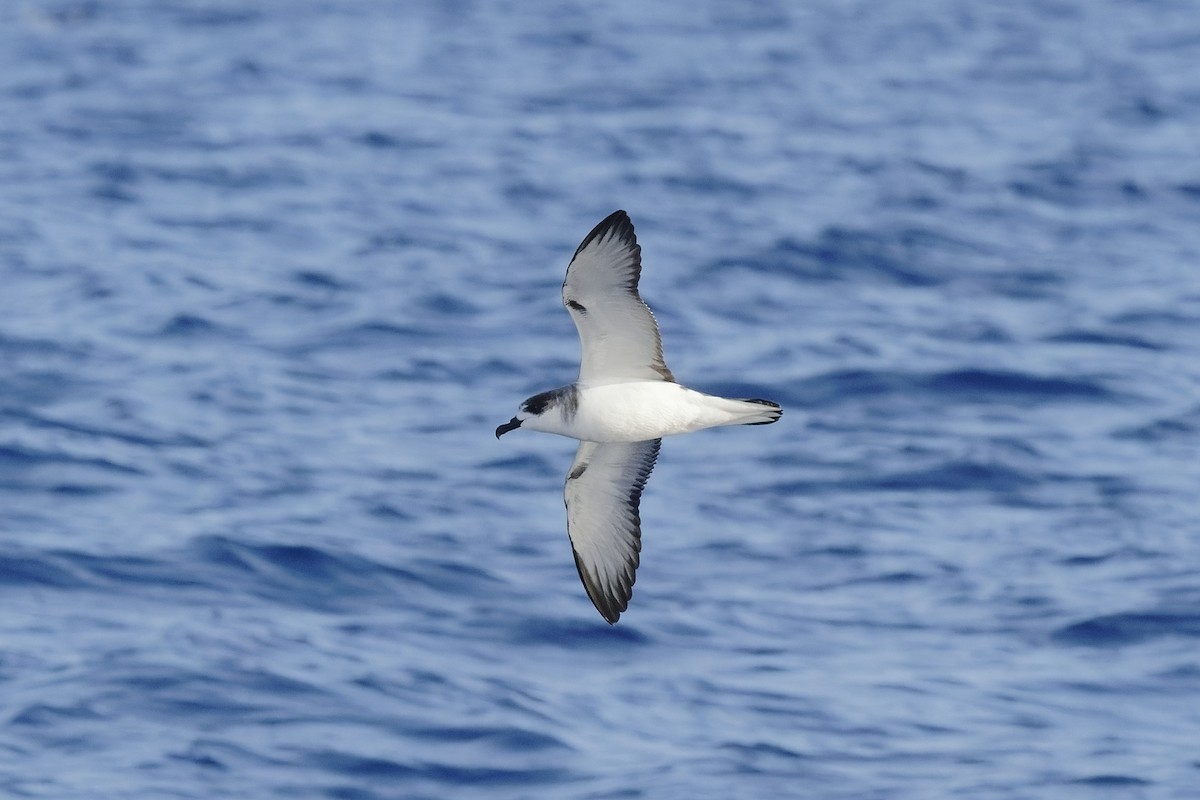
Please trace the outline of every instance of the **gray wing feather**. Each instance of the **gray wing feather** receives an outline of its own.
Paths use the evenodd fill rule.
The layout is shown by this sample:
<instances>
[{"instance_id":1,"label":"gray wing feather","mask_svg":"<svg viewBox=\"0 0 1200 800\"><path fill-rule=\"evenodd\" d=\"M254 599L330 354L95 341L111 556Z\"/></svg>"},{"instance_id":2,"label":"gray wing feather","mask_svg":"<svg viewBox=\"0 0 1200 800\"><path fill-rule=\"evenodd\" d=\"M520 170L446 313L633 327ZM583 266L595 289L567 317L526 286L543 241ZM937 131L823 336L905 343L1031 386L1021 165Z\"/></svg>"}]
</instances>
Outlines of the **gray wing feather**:
<instances>
[{"instance_id":1,"label":"gray wing feather","mask_svg":"<svg viewBox=\"0 0 1200 800\"><path fill-rule=\"evenodd\" d=\"M607 443L581 442L565 483L564 492L568 521L568 530L579 575L588 594L598 611L611 625L628 606L640 561L641 538L639 504L644 486L656 462L661 439L647 441Z\"/></svg>"},{"instance_id":2,"label":"gray wing feather","mask_svg":"<svg viewBox=\"0 0 1200 800\"><path fill-rule=\"evenodd\" d=\"M599 385L635 380L675 380L664 362L660 333L655 318L638 293L641 265L641 252L630 219L624 211L616 211L596 226L579 245L568 268L562 291L563 301L574 321L581 339L582 353L579 382L585 385Z\"/></svg>"}]
</instances>

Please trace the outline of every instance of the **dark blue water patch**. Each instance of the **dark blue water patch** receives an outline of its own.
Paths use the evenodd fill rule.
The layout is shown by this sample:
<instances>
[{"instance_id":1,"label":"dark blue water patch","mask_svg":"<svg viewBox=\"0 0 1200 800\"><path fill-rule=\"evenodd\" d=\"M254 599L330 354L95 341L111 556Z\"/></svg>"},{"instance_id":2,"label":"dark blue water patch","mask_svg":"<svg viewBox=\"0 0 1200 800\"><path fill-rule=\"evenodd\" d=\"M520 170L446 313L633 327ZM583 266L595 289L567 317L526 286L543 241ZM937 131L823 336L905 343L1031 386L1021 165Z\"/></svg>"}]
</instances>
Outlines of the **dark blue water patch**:
<instances>
[{"instance_id":1,"label":"dark blue water patch","mask_svg":"<svg viewBox=\"0 0 1200 800\"><path fill-rule=\"evenodd\" d=\"M1092 200L1094 192L1093 187L1084 186L1082 173L1087 166L1076 158L1030 165L1023 170L1025 176L1009 182L1008 188L1019 197L1040 200L1066 206L1074 206Z\"/></svg>"},{"instance_id":2,"label":"dark blue water patch","mask_svg":"<svg viewBox=\"0 0 1200 800\"><path fill-rule=\"evenodd\" d=\"M1151 341L1141 337L1125 334L1108 333L1100 331L1081 330L1073 329L1060 332L1043 338L1045 342L1095 345L1107 347L1114 346L1153 351L1162 351L1168 349L1166 345Z\"/></svg>"},{"instance_id":3,"label":"dark blue water patch","mask_svg":"<svg viewBox=\"0 0 1200 800\"><path fill-rule=\"evenodd\" d=\"M40 556L21 554L0 553L0 586L15 586L26 587L37 586L64 589L76 589L87 585L87 581L68 566L57 562L56 557L44 555Z\"/></svg>"},{"instance_id":4,"label":"dark blue water patch","mask_svg":"<svg viewBox=\"0 0 1200 800\"><path fill-rule=\"evenodd\" d=\"M98 667L96 677L115 693L127 698L127 711L140 716L174 721L189 720L195 723L233 718L275 720L280 708L299 702L310 709L320 703L336 704L337 700L332 694L315 685L260 669L213 668L207 671L192 671L173 663L126 663L119 661Z\"/></svg>"},{"instance_id":5,"label":"dark blue water patch","mask_svg":"<svg viewBox=\"0 0 1200 800\"><path fill-rule=\"evenodd\" d=\"M125 185L136 183L140 179L141 174L138 168L128 161L106 161L93 162L89 170L92 175L106 183Z\"/></svg>"},{"instance_id":6,"label":"dark blue water patch","mask_svg":"<svg viewBox=\"0 0 1200 800\"><path fill-rule=\"evenodd\" d=\"M646 646L650 643L649 637L637 629L633 624L624 621L614 626L594 624L590 619L573 617L569 619L527 615L509 623L505 640L529 646L541 645L567 649L622 653L630 652L631 648Z\"/></svg>"},{"instance_id":7,"label":"dark blue water patch","mask_svg":"<svg viewBox=\"0 0 1200 800\"><path fill-rule=\"evenodd\" d=\"M663 181L665 186L685 194L693 193L726 196L732 201L741 202L749 202L761 192L761 185L742 181L710 172L704 173L686 172L688 173L666 177Z\"/></svg>"},{"instance_id":8,"label":"dark blue water patch","mask_svg":"<svg viewBox=\"0 0 1200 800\"><path fill-rule=\"evenodd\" d=\"M370 235L365 243L355 252L355 256L365 256L387 254L404 253L406 257L411 258L413 253L423 252L425 253L454 254L462 245L451 238L436 239L421 235L406 229L390 229Z\"/></svg>"},{"instance_id":9,"label":"dark blue water patch","mask_svg":"<svg viewBox=\"0 0 1200 800\"><path fill-rule=\"evenodd\" d=\"M1137 495L1142 488L1137 482L1125 476L1096 474L1092 475L1066 475L1052 474L1047 476L1047 482L1080 483L1090 485L1099 499L1115 503L1127 497Z\"/></svg>"},{"instance_id":10,"label":"dark blue water patch","mask_svg":"<svg viewBox=\"0 0 1200 800\"><path fill-rule=\"evenodd\" d=\"M122 108L104 109L82 106L77 108L69 123L47 123L44 127L48 134L65 139L72 143L89 145L102 142L118 145L125 145L135 148L150 141L165 147L170 143L187 146L192 121L180 106L176 105L169 108L158 109L136 108Z\"/></svg>"},{"instance_id":11,"label":"dark blue water patch","mask_svg":"<svg viewBox=\"0 0 1200 800\"><path fill-rule=\"evenodd\" d=\"M88 484L72 482L54 483L47 487L47 491L55 495L66 497L98 497L104 495L113 494L121 491L120 487L102 484Z\"/></svg>"},{"instance_id":12,"label":"dark blue water patch","mask_svg":"<svg viewBox=\"0 0 1200 800\"><path fill-rule=\"evenodd\" d=\"M195 338L204 338L221 334L222 330L220 326L206 318L195 314L185 313L180 313L173 316L161 325L153 335L172 338L180 337Z\"/></svg>"},{"instance_id":13,"label":"dark blue water patch","mask_svg":"<svg viewBox=\"0 0 1200 800\"><path fill-rule=\"evenodd\" d=\"M394 131L387 132L376 130L371 130L364 133L353 135L351 141L373 150L398 150L406 152L437 150L439 143L426 138L408 135L402 135Z\"/></svg>"},{"instance_id":14,"label":"dark blue water patch","mask_svg":"<svg viewBox=\"0 0 1200 800\"><path fill-rule=\"evenodd\" d=\"M139 197L134 190L140 178L138 171L128 162L118 162L107 161L94 164L91 169L92 175L98 180L98 184L93 190L94 195L103 199L129 203L135 202Z\"/></svg>"},{"instance_id":15,"label":"dark blue water patch","mask_svg":"<svg viewBox=\"0 0 1200 800\"><path fill-rule=\"evenodd\" d=\"M322 795L333 800L384 800L393 796L391 792L384 794L353 786L333 786L322 789ZM405 796L411 800L436 800L436 795L410 794Z\"/></svg>"},{"instance_id":16,"label":"dark blue water patch","mask_svg":"<svg viewBox=\"0 0 1200 800\"><path fill-rule=\"evenodd\" d=\"M488 571L473 564L439 559L429 559L419 558L410 562L418 571L423 582L432 588L444 593L462 596L476 596L493 591L502 582Z\"/></svg>"},{"instance_id":17,"label":"dark blue water patch","mask_svg":"<svg viewBox=\"0 0 1200 800\"><path fill-rule=\"evenodd\" d=\"M404 325L384 321L372 320L349 326L346 326L326 332L318 338L296 346L292 351L296 354L311 354L334 350L368 350L376 348L387 348L403 353L414 341L425 342L438 338L440 334L426 326ZM432 362L440 366L442 362Z\"/></svg>"},{"instance_id":18,"label":"dark blue water patch","mask_svg":"<svg viewBox=\"0 0 1200 800\"><path fill-rule=\"evenodd\" d=\"M131 596L166 597L192 597L198 591L208 596L231 598L257 597L278 603L319 610L333 610L361 604L398 604L414 587L446 593L488 591L495 578L485 570L471 565L439 560L416 560L414 570L396 568L347 553L336 554L310 546L241 543L226 538L209 536L195 539L186 550L157 556L103 555L66 551L54 551L37 554L5 554L0 564L0 586L39 586L61 590L102 590Z\"/></svg>"},{"instance_id":19,"label":"dark blue water patch","mask_svg":"<svg viewBox=\"0 0 1200 800\"><path fill-rule=\"evenodd\" d=\"M798 761L809 760L808 756L780 745L766 742L759 742L748 744L737 742L728 742L718 745L719 749L730 751L742 755L755 758L762 757L778 758L791 761Z\"/></svg>"},{"instance_id":20,"label":"dark blue water patch","mask_svg":"<svg viewBox=\"0 0 1200 800\"><path fill-rule=\"evenodd\" d=\"M254 544L220 536L201 536L189 548L195 559L211 568L198 571L194 562L189 568L191 574L199 574L207 585L240 596L251 596L286 605L332 612L365 606L388 607L414 603L414 591L461 595L485 594L493 590L497 579L488 571L473 565L443 560L416 559L403 568L375 561L347 552L335 552L309 545L273 544Z\"/></svg>"},{"instance_id":21,"label":"dark blue water patch","mask_svg":"<svg viewBox=\"0 0 1200 800\"><path fill-rule=\"evenodd\" d=\"M429 470L417 470L390 468L384 468L369 471L372 477L382 482L393 483L432 482L440 480L440 475L437 471Z\"/></svg>"},{"instance_id":22,"label":"dark blue water patch","mask_svg":"<svg viewBox=\"0 0 1200 800\"><path fill-rule=\"evenodd\" d=\"M567 195L557 188L549 181L514 180L506 183L503 188L504 197L510 203L516 206L534 211L544 207L549 202L566 200Z\"/></svg>"},{"instance_id":23,"label":"dark blue water patch","mask_svg":"<svg viewBox=\"0 0 1200 800\"><path fill-rule=\"evenodd\" d=\"M1171 668L1160 673L1155 677L1163 678L1172 681L1176 681L1184 683L1193 684L1200 688L1200 664L1190 663Z\"/></svg>"},{"instance_id":24,"label":"dark blue water patch","mask_svg":"<svg viewBox=\"0 0 1200 800\"><path fill-rule=\"evenodd\" d=\"M841 724L837 717L816 706L811 699L802 694L754 687L746 684L733 685L721 682L715 678L701 677L692 679L690 685L678 687L679 695L694 698L692 702L698 707L724 707L731 706L748 708L769 717L786 718L790 727L827 732L837 730ZM872 732L883 732L874 728Z\"/></svg>"},{"instance_id":25,"label":"dark blue water patch","mask_svg":"<svg viewBox=\"0 0 1200 800\"><path fill-rule=\"evenodd\" d=\"M360 780L406 782L416 780L432 781L439 785L464 787L470 786L508 787L537 786L573 780L578 780L578 776L564 769L550 767L522 769L516 768L507 769L425 762L406 763L396 760L363 756L351 753L328 749L308 752L301 756L302 762L330 772L337 773Z\"/></svg>"},{"instance_id":26,"label":"dark blue water patch","mask_svg":"<svg viewBox=\"0 0 1200 800\"><path fill-rule=\"evenodd\" d=\"M769 485L766 490L770 494L793 495L818 495L833 491L864 492L886 491L891 492L986 492L1019 500L1022 491L1038 486L1048 479L1046 475L1025 471L1001 464L954 459L929 467L881 474L837 479L787 481Z\"/></svg>"},{"instance_id":27,"label":"dark blue water patch","mask_svg":"<svg viewBox=\"0 0 1200 800\"><path fill-rule=\"evenodd\" d=\"M1155 785L1153 781L1133 776L1116 774L1099 774L1066 781L1071 785L1078 785L1098 788L1100 789L1111 788L1147 787Z\"/></svg>"},{"instance_id":28,"label":"dark blue water patch","mask_svg":"<svg viewBox=\"0 0 1200 800\"><path fill-rule=\"evenodd\" d=\"M373 517L391 522L407 522L417 519L416 514L407 511L390 501L373 501L366 504L365 509L366 513Z\"/></svg>"},{"instance_id":29,"label":"dark blue water patch","mask_svg":"<svg viewBox=\"0 0 1200 800\"><path fill-rule=\"evenodd\" d=\"M338 702L334 694L318 685L290 677L265 669L223 668L218 676L208 672L190 672L180 669L174 664L134 668L123 678L132 686L155 689L172 688L195 685L204 687L221 686L236 690L244 690L250 695L274 698L283 696L290 697L326 698Z\"/></svg>"},{"instance_id":30,"label":"dark blue water patch","mask_svg":"<svg viewBox=\"0 0 1200 800\"><path fill-rule=\"evenodd\" d=\"M8 724L19 727L52 727L67 723L82 721L101 722L106 718L88 704L65 705L37 702L23 708L11 717Z\"/></svg>"},{"instance_id":31,"label":"dark blue water patch","mask_svg":"<svg viewBox=\"0 0 1200 800\"><path fill-rule=\"evenodd\" d=\"M385 149L400 148L402 143L400 139L396 136L388 133L373 130L359 135L355 137L356 141L373 149Z\"/></svg>"},{"instance_id":32,"label":"dark blue water patch","mask_svg":"<svg viewBox=\"0 0 1200 800\"><path fill-rule=\"evenodd\" d=\"M490 386L497 386L498 379L516 377L527 379L530 371L528 364L514 359L505 359L494 357L490 357L466 363L467 369L462 373L464 377L468 378L467 385L486 382ZM554 360L552 374L561 374L568 377L571 373L569 362ZM515 398L514 403L518 401L524 398ZM577 362L574 369L578 369Z\"/></svg>"},{"instance_id":33,"label":"dark blue water patch","mask_svg":"<svg viewBox=\"0 0 1200 800\"><path fill-rule=\"evenodd\" d=\"M82 0L78 2L67 3L60 5L49 5L38 10L40 14L44 14L47 19L66 29L93 23L101 18L104 4L96 0Z\"/></svg>"},{"instance_id":34,"label":"dark blue water patch","mask_svg":"<svg viewBox=\"0 0 1200 800\"><path fill-rule=\"evenodd\" d=\"M324 271L312 270L302 270L293 273L290 277L292 281L307 288L343 292L355 288L352 284Z\"/></svg>"},{"instance_id":35,"label":"dark blue water patch","mask_svg":"<svg viewBox=\"0 0 1200 800\"><path fill-rule=\"evenodd\" d=\"M10 269L16 273L24 272L28 265L24 257L18 254L17 246L33 244L41 240L38 227L31 220L7 218L0 220L0 244L10 246L0 255L4 259L0 262L0 266ZM0 353L4 348L4 344L9 337L0 331Z\"/></svg>"},{"instance_id":36,"label":"dark blue water patch","mask_svg":"<svg viewBox=\"0 0 1200 800\"><path fill-rule=\"evenodd\" d=\"M789 778L795 780L811 779L825 774L827 770L817 759L774 743L764 742L747 743L733 742L725 742L717 746L717 750L730 756L729 768L733 774L745 776L751 780L753 776L766 775Z\"/></svg>"},{"instance_id":37,"label":"dark blue water patch","mask_svg":"<svg viewBox=\"0 0 1200 800\"><path fill-rule=\"evenodd\" d=\"M1008 344L1014 341L1013 335L1003 327L993 322L982 320L955 320L950 324L933 332L940 340L960 342L971 344Z\"/></svg>"},{"instance_id":38,"label":"dark blue water patch","mask_svg":"<svg viewBox=\"0 0 1200 800\"><path fill-rule=\"evenodd\" d=\"M135 587L160 587L171 589L202 586L203 582L188 574L184 565L172 560L139 556L117 555L105 556L68 551L52 551L38 558L48 570L49 577L71 576L58 584L59 588L103 588L127 591Z\"/></svg>"},{"instance_id":39,"label":"dark blue water patch","mask_svg":"<svg viewBox=\"0 0 1200 800\"><path fill-rule=\"evenodd\" d=\"M317 313L337 311L349 311L352 307L351 303L329 291L315 292L311 291L307 293L301 292L273 291L259 295L267 302L275 306L286 309L297 309L306 313Z\"/></svg>"},{"instance_id":40,"label":"dark blue water patch","mask_svg":"<svg viewBox=\"0 0 1200 800\"><path fill-rule=\"evenodd\" d=\"M860 559L864 558L868 555L868 551L865 547L858 545L832 545L819 548L799 551L801 556L804 560L811 556L827 556L840 559Z\"/></svg>"},{"instance_id":41,"label":"dark blue water patch","mask_svg":"<svg viewBox=\"0 0 1200 800\"><path fill-rule=\"evenodd\" d=\"M1039 269L1005 269L988 274L982 281L989 291L1012 299L1023 300L1043 300L1052 299L1063 290L1065 283L1062 269L1048 268Z\"/></svg>"},{"instance_id":42,"label":"dark blue water patch","mask_svg":"<svg viewBox=\"0 0 1200 800\"><path fill-rule=\"evenodd\" d=\"M26 469L30 467L52 465L68 465L89 467L112 473L141 476L147 474L141 469L131 465L119 463L106 458L74 456L66 453L16 445L0 445L0 477L7 473L24 475Z\"/></svg>"},{"instance_id":43,"label":"dark blue water patch","mask_svg":"<svg viewBox=\"0 0 1200 800\"><path fill-rule=\"evenodd\" d=\"M1057 563L1069 567L1088 567L1115 561L1138 560L1161 558L1163 554L1131 547L1122 547L1111 551L1082 555L1076 555L1068 556L1058 559Z\"/></svg>"},{"instance_id":44,"label":"dark blue water patch","mask_svg":"<svg viewBox=\"0 0 1200 800\"><path fill-rule=\"evenodd\" d=\"M421 777L423 772L420 767L406 765L394 760L364 756L338 751L327 750L305 753L302 758L304 763L328 771L339 773L359 779L396 781Z\"/></svg>"},{"instance_id":45,"label":"dark blue water patch","mask_svg":"<svg viewBox=\"0 0 1200 800\"><path fill-rule=\"evenodd\" d=\"M205 164L185 167L177 166L151 166L138 168L136 173L143 173L146 177L165 183L193 184L234 192L244 192L262 189L272 189L284 187L303 187L306 183L302 172L290 164L279 162L266 165L257 165L236 169L217 164Z\"/></svg>"},{"instance_id":46,"label":"dark blue water patch","mask_svg":"<svg viewBox=\"0 0 1200 800\"><path fill-rule=\"evenodd\" d=\"M896 571L855 577L826 584L818 585L824 588L847 587L865 585L901 585L921 583L930 579L930 575L909 571Z\"/></svg>"},{"instance_id":47,"label":"dark blue water patch","mask_svg":"<svg viewBox=\"0 0 1200 800\"><path fill-rule=\"evenodd\" d=\"M181 762L207 770L214 770L224 772L229 771L233 766L232 762L241 754L250 754L246 750L224 742L208 740L198 740L191 743L185 751L168 753L167 758L173 761Z\"/></svg>"},{"instance_id":48,"label":"dark blue water patch","mask_svg":"<svg viewBox=\"0 0 1200 800\"><path fill-rule=\"evenodd\" d=\"M805 379L791 387L786 387L787 400L804 406L817 408L833 406L850 401L893 394L903 394L913 391L918 382L917 375L877 370L840 370Z\"/></svg>"},{"instance_id":49,"label":"dark blue water patch","mask_svg":"<svg viewBox=\"0 0 1200 800\"><path fill-rule=\"evenodd\" d=\"M255 217L237 214L225 214L211 217L191 217L175 216L171 217L157 216L152 219L154 223L168 229L188 229L204 232L243 232L257 234L264 234L277 232L285 228L288 220L263 216Z\"/></svg>"},{"instance_id":50,"label":"dark blue water patch","mask_svg":"<svg viewBox=\"0 0 1200 800\"><path fill-rule=\"evenodd\" d=\"M779 556L775 551L758 548L753 543L740 538L715 538L696 546L697 552L710 553L715 559L742 562L757 561L767 563L777 561ZM719 513L719 508L710 504L698 502L697 509L701 514ZM825 551L806 551L811 558L819 558Z\"/></svg>"},{"instance_id":51,"label":"dark blue water patch","mask_svg":"<svg viewBox=\"0 0 1200 800\"><path fill-rule=\"evenodd\" d=\"M1176 185L1175 190L1190 200L1200 202L1200 182L1186 182Z\"/></svg>"},{"instance_id":52,"label":"dark blue water patch","mask_svg":"<svg viewBox=\"0 0 1200 800\"><path fill-rule=\"evenodd\" d=\"M468 371L459 364L449 364L444 359L424 358L413 358L406 368L389 367L370 374L372 378L382 381L405 383L415 382L452 384L460 386L469 385L467 381L462 380L461 376ZM472 378L477 382L480 376L476 375Z\"/></svg>"},{"instance_id":53,"label":"dark blue water patch","mask_svg":"<svg viewBox=\"0 0 1200 800\"><path fill-rule=\"evenodd\" d=\"M508 475L523 473L541 478L558 474L561 470L561 465L555 465L549 458L531 452L498 458L484 462L480 466L485 469L502 472Z\"/></svg>"},{"instance_id":54,"label":"dark blue water patch","mask_svg":"<svg viewBox=\"0 0 1200 800\"><path fill-rule=\"evenodd\" d=\"M1102 400L1111 398L1112 394L1107 389L1091 380L1079 379L1053 378L1003 370L963 369L933 374L926 379L929 389L937 393L981 399L1017 395L1033 399L1056 400L1064 398Z\"/></svg>"},{"instance_id":55,"label":"dark blue water patch","mask_svg":"<svg viewBox=\"0 0 1200 800\"><path fill-rule=\"evenodd\" d=\"M926 287L939 285L945 281L945 276L926 266L921 254L942 240L941 235L922 229L906 229L890 234L833 226L822 231L814 241L804 241L789 237L782 238L766 249L735 258L717 260L704 268L704 272L724 271L739 267L766 274L780 274L810 281L880 281L913 287Z\"/></svg>"},{"instance_id":56,"label":"dark blue water patch","mask_svg":"<svg viewBox=\"0 0 1200 800\"><path fill-rule=\"evenodd\" d=\"M106 183L96 186L92 191L92 195L98 199L115 203L134 204L139 200L138 195L131 191L129 187L111 183Z\"/></svg>"},{"instance_id":57,"label":"dark blue water patch","mask_svg":"<svg viewBox=\"0 0 1200 800\"><path fill-rule=\"evenodd\" d=\"M1103 647L1116 647L1134 644L1165 637L1177 637L1194 638L1200 637L1200 613L1181 611L1147 611L1143 612L1128 612L1099 616L1063 627L1051 634L1054 640L1064 644Z\"/></svg>"},{"instance_id":58,"label":"dark blue water patch","mask_svg":"<svg viewBox=\"0 0 1200 800\"><path fill-rule=\"evenodd\" d=\"M479 742L491 745L500 750L522 753L551 750L559 750L568 751L573 749L558 738L532 730L510 726L451 726L447 727L406 727L405 734L422 740L452 743Z\"/></svg>"},{"instance_id":59,"label":"dark blue water patch","mask_svg":"<svg viewBox=\"0 0 1200 800\"><path fill-rule=\"evenodd\" d=\"M1145 329L1154 328L1176 336L1182 331L1193 331L1200 325L1200 315L1187 310L1185 305L1176 303L1175 307L1165 308L1150 308L1133 310L1114 315L1107 320L1110 324L1125 327Z\"/></svg>"},{"instance_id":60,"label":"dark blue water patch","mask_svg":"<svg viewBox=\"0 0 1200 800\"><path fill-rule=\"evenodd\" d=\"M474 315L479 313L481 307L470 302L463 297L443 292L422 296L419 301L422 309L443 317L461 317ZM449 324L449 320L443 320L441 324Z\"/></svg>"},{"instance_id":61,"label":"dark blue water patch","mask_svg":"<svg viewBox=\"0 0 1200 800\"><path fill-rule=\"evenodd\" d=\"M1118 429L1112 433L1114 438L1136 440L1151 443L1170 441L1183 441L1194 439L1200 431L1200 405L1183 413L1153 421L1143 425Z\"/></svg>"},{"instance_id":62,"label":"dark blue water patch","mask_svg":"<svg viewBox=\"0 0 1200 800\"><path fill-rule=\"evenodd\" d=\"M19 357L24 356L46 357L63 356L75 359L82 359L90 353L90 349L72 346L69 339L58 341L47 339L21 336L0 332L0 354Z\"/></svg>"},{"instance_id":63,"label":"dark blue water patch","mask_svg":"<svg viewBox=\"0 0 1200 800\"><path fill-rule=\"evenodd\" d=\"M139 423L139 429L135 431L103 427L70 420L54 419L41 413L22 409L12 410L0 410L0 420L14 420L28 425L34 428L66 432L90 438L109 440L137 446L156 449L163 448L203 448L211 446L212 442L187 433L164 433L156 436L145 432L146 425Z\"/></svg>"},{"instance_id":64,"label":"dark blue water patch","mask_svg":"<svg viewBox=\"0 0 1200 800\"><path fill-rule=\"evenodd\" d=\"M252 9L243 9L234 4L203 4L198 6L176 6L168 5L155 8L156 12L163 14L182 27L211 28L226 28L244 26L264 20L264 12Z\"/></svg>"},{"instance_id":65,"label":"dark blue water patch","mask_svg":"<svg viewBox=\"0 0 1200 800\"><path fill-rule=\"evenodd\" d=\"M355 686L391 699L401 699L424 700L430 696L447 691L462 692L463 688L450 680L446 674L419 669L395 669L390 668L385 674L368 674L353 678L350 683ZM349 633L356 634L369 630L367 626L356 624L344 624L338 626L339 630Z\"/></svg>"},{"instance_id":66,"label":"dark blue water patch","mask_svg":"<svg viewBox=\"0 0 1200 800\"><path fill-rule=\"evenodd\" d=\"M1012 371L968 368L931 373L918 373L882 370L841 370L806 379L784 387L786 400L808 407L827 407L860 400L885 396L907 396L935 399L940 402L1011 403L1018 397L1025 403L1046 403L1072 400L1097 401L1112 400L1116 395L1099 383L1092 379L1048 377Z\"/></svg>"}]
</instances>

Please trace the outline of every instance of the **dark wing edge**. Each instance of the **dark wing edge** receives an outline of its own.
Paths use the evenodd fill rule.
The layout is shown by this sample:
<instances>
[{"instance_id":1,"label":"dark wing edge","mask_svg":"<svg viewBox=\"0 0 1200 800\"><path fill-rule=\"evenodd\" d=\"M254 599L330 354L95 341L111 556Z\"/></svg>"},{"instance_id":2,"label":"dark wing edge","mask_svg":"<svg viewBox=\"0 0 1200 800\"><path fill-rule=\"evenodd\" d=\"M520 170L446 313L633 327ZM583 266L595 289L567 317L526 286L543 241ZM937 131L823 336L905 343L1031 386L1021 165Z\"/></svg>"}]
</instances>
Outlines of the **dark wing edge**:
<instances>
[{"instance_id":1,"label":"dark wing edge","mask_svg":"<svg viewBox=\"0 0 1200 800\"><path fill-rule=\"evenodd\" d=\"M634 226L629 216L624 210L618 209L602 220L586 235L577 248L568 265L567 275L561 287L565 290L575 258L595 240L608 237L617 239L629 248L633 263L630 270L630 277L624 286L630 293L645 309L650 318L656 341L655 352L651 362L648 366L666 382L677 382L672 372L665 364L661 335L653 312L641 297L638 289L642 270L641 247L637 242ZM570 312L580 311L586 313L585 309L566 297L564 292L563 302Z\"/></svg>"},{"instance_id":2,"label":"dark wing edge","mask_svg":"<svg viewBox=\"0 0 1200 800\"><path fill-rule=\"evenodd\" d=\"M577 552L574 552L574 560L579 575L589 597L602 617L611 625L618 621L621 613L625 611L632 596L632 586L636 579L636 570L640 563L640 559L637 553L634 554L631 566L627 566L627 583L621 584L623 590L620 595L605 590L585 569ZM639 551L640 549L640 531L639 533Z\"/></svg>"},{"instance_id":3,"label":"dark wing edge","mask_svg":"<svg viewBox=\"0 0 1200 800\"><path fill-rule=\"evenodd\" d=\"M630 247L634 258L634 264L631 271L632 275L627 287L636 294L641 272L641 251L640 246L637 242L633 224L627 213L623 210L617 210L597 224L585 237L577 248L572 257L572 261L597 238L603 238L611 231L614 237Z\"/></svg>"},{"instance_id":4,"label":"dark wing edge","mask_svg":"<svg viewBox=\"0 0 1200 800\"><path fill-rule=\"evenodd\" d=\"M651 445L640 455L640 462L633 480L630 485L626 505L635 545L626 562L618 580L604 583L586 568L574 546L572 550L576 567L586 592L601 616L611 625L618 621L622 612L626 611L632 596L632 588L636 580L636 571L640 564L641 534L640 501L644 488L655 465L661 447L661 438L637 443ZM579 478L586 469L586 464L583 470L575 471L568 477L568 481Z\"/></svg>"}]
</instances>

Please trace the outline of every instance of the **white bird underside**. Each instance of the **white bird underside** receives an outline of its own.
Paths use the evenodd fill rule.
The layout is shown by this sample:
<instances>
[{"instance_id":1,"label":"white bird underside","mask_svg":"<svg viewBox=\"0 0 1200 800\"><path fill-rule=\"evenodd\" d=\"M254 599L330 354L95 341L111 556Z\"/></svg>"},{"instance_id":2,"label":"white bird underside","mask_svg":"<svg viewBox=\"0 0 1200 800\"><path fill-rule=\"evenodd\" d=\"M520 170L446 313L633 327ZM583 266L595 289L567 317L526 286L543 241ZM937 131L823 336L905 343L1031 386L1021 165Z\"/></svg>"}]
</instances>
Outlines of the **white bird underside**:
<instances>
[{"instance_id":1,"label":"white bird underside","mask_svg":"<svg viewBox=\"0 0 1200 800\"><path fill-rule=\"evenodd\" d=\"M620 442L639 441L677 435L720 426L769 423L778 417L777 408L754 401L735 400L703 394L673 382L641 381L579 388L575 413L563 421L563 433L573 438L595 442Z\"/></svg>"},{"instance_id":2,"label":"white bird underside","mask_svg":"<svg viewBox=\"0 0 1200 800\"><path fill-rule=\"evenodd\" d=\"M527 417L498 427L496 436L520 426L582 440L563 487L569 533L580 578L599 613L612 624L628 606L640 559L641 541L639 506L642 491L656 461L662 437L723 425L772 423L781 416L779 405L767 400L736 400L705 395L677 384L664 359L657 322L638 292L642 255L626 212L618 210L596 226L576 249L562 288L562 298L577 328L583 353L577 383L529 398L521 407Z\"/></svg>"}]
</instances>

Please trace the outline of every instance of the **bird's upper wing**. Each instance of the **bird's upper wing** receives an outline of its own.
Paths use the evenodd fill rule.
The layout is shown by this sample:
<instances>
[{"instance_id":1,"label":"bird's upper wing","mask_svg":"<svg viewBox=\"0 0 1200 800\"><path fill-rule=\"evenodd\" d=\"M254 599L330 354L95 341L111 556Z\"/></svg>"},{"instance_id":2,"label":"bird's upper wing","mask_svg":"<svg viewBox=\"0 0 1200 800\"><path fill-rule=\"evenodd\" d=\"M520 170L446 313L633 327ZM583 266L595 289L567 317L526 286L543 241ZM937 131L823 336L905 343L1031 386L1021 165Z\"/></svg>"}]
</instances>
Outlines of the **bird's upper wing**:
<instances>
[{"instance_id":1,"label":"bird's upper wing","mask_svg":"<svg viewBox=\"0 0 1200 800\"><path fill-rule=\"evenodd\" d=\"M563 301L576 325L582 343L582 358L578 382L586 385L599 385L638 380L675 380L664 362L660 334L654 317L638 293L641 264L641 252L629 216L619 209L597 225L579 245L569 266L562 290Z\"/></svg>"},{"instance_id":2,"label":"bird's upper wing","mask_svg":"<svg viewBox=\"0 0 1200 800\"><path fill-rule=\"evenodd\" d=\"M655 464L661 440L607 443L581 442L565 483L564 495L567 510L568 530L578 571L587 592L599 612L610 624L616 622L630 600L640 558L641 540L639 505L643 488Z\"/></svg>"}]
</instances>

